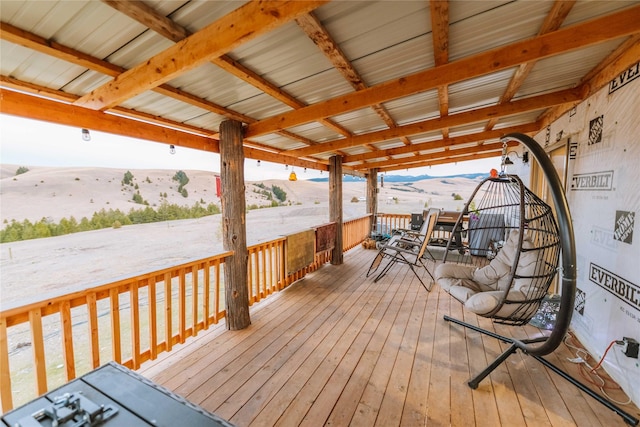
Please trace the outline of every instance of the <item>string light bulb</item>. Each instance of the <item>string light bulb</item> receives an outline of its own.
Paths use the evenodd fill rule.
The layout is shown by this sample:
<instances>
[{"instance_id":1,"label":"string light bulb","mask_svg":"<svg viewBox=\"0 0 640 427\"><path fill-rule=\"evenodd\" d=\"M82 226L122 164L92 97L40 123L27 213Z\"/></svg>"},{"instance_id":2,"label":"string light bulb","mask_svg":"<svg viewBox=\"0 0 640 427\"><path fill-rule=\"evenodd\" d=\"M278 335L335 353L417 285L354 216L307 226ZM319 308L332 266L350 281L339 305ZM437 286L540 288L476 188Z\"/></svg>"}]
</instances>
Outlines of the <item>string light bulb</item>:
<instances>
[{"instance_id":1,"label":"string light bulb","mask_svg":"<svg viewBox=\"0 0 640 427\"><path fill-rule=\"evenodd\" d=\"M257 160L257 167L260 167L261 165L261 161L259 160Z\"/></svg>"},{"instance_id":2,"label":"string light bulb","mask_svg":"<svg viewBox=\"0 0 640 427\"><path fill-rule=\"evenodd\" d=\"M169 147L170 154L175 154L176 152L175 146L172 143Z\"/></svg>"},{"instance_id":3,"label":"string light bulb","mask_svg":"<svg viewBox=\"0 0 640 427\"><path fill-rule=\"evenodd\" d=\"M81 132L82 136L82 140L85 141L90 141L91 139L90 131L88 129L84 128L83 128Z\"/></svg>"}]
</instances>

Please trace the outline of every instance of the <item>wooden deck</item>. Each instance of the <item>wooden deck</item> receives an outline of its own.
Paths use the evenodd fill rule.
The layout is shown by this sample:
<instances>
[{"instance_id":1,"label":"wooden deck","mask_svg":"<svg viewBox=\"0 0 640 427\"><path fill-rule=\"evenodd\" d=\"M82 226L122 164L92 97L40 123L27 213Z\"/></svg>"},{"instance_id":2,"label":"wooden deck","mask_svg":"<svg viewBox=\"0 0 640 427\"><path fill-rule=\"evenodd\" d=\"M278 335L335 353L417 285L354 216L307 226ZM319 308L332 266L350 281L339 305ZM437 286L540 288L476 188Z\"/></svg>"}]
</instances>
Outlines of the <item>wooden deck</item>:
<instances>
[{"instance_id":1,"label":"wooden deck","mask_svg":"<svg viewBox=\"0 0 640 427\"><path fill-rule=\"evenodd\" d=\"M146 364L139 372L147 377L239 426L348 426L450 426L520 426L625 426L621 418L528 356L518 353L510 357L473 391L465 384L471 374L481 371L506 346L496 340L444 321L442 317L447 314L504 334L518 337L539 334L539 330L530 326L519 328L501 326L463 311L461 305L435 285L430 293L426 292L406 266L396 266L378 284L364 276L375 252L357 248L345 253L345 264L338 266L327 265L252 308L252 325L243 331L227 331L223 324L187 343L161 359ZM575 355L563 344L549 359L579 378L577 367L565 361ZM637 407L626 405L624 409L635 416L640 415ZM619 400L627 400L622 392L614 390L609 393Z\"/></svg>"}]
</instances>

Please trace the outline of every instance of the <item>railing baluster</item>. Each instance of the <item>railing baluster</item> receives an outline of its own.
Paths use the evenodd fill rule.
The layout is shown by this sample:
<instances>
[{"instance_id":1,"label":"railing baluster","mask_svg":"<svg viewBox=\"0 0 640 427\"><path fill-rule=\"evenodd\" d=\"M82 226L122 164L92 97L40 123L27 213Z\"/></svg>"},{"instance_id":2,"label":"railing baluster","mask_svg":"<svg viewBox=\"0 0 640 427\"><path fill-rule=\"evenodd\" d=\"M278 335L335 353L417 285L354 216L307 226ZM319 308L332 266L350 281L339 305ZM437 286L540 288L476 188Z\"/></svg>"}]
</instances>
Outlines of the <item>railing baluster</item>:
<instances>
[{"instance_id":1,"label":"railing baluster","mask_svg":"<svg viewBox=\"0 0 640 427\"><path fill-rule=\"evenodd\" d=\"M172 347L173 336L172 327L172 290L171 273L167 271L164 276L164 289L165 311L165 344L166 351L171 351Z\"/></svg>"},{"instance_id":2,"label":"railing baluster","mask_svg":"<svg viewBox=\"0 0 640 427\"><path fill-rule=\"evenodd\" d=\"M92 367L96 368L100 366L99 343L98 322L97 315L96 294L93 291L86 296L87 301L88 323L90 342L90 348Z\"/></svg>"},{"instance_id":3,"label":"railing baluster","mask_svg":"<svg viewBox=\"0 0 640 427\"><path fill-rule=\"evenodd\" d=\"M138 284L139 286L139 281L133 281L130 286L131 327L132 351L133 369L138 369L140 365L140 330Z\"/></svg>"},{"instance_id":4,"label":"railing baluster","mask_svg":"<svg viewBox=\"0 0 640 427\"><path fill-rule=\"evenodd\" d=\"M110 305L111 313L111 324L112 346L112 356L114 361L120 364L122 360L121 339L120 315L119 292L117 286L109 290Z\"/></svg>"},{"instance_id":5,"label":"railing baluster","mask_svg":"<svg viewBox=\"0 0 640 427\"><path fill-rule=\"evenodd\" d=\"M73 337L70 301L66 300L60 303L60 320L62 328L62 351L65 367L66 380L69 381L75 378L75 361L73 343Z\"/></svg>"},{"instance_id":6,"label":"railing baluster","mask_svg":"<svg viewBox=\"0 0 640 427\"><path fill-rule=\"evenodd\" d=\"M181 268L179 271L179 341L181 344L185 342L186 336L186 279L185 268Z\"/></svg>"},{"instance_id":7,"label":"railing baluster","mask_svg":"<svg viewBox=\"0 0 640 427\"><path fill-rule=\"evenodd\" d=\"M214 324L217 324L220 319L219 314L220 291L221 285L221 267L220 269L221 264L219 259L216 259L215 264L214 262L215 268L215 276L214 299Z\"/></svg>"},{"instance_id":8,"label":"railing baluster","mask_svg":"<svg viewBox=\"0 0 640 427\"><path fill-rule=\"evenodd\" d=\"M269 279L269 273L270 267L268 263L268 255L270 248L269 244L264 244L260 253L260 270L259 268L260 279L266 296L273 294L273 289L271 285L271 281Z\"/></svg>"},{"instance_id":9,"label":"railing baluster","mask_svg":"<svg viewBox=\"0 0 640 427\"><path fill-rule=\"evenodd\" d=\"M157 356L157 310L156 285L155 276L149 276L148 283L148 300L149 332L150 360L154 360Z\"/></svg>"},{"instance_id":10,"label":"railing baluster","mask_svg":"<svg viewBox=\"0 0 640 427\"><path fill-rule=\"evenodd\" d=\"M48 390L47 384L46 365L44 345L43 334L41 310L40 308L36 308L29 311L29 320L32 340L34 367L35 371L34 371L36 383L36 391L39 396Z\"/></svg>"},{"instance_id":11,"label":"railing baluster","mask_svg":"<svg viewBox=\"0 0 640 427\"><path fill-rule=\"evenodd\" d=\"M211 264L209 261L205 261L203 268L204 275L203 292L203 303L202 301L203 320L204 330L208 329L209 325L209 307L210 303L209 299L210 285L210 270Z\"/></svg>"},{"instance_id":12,"label":"railing baluster","mask_svg":"<svg viewBox=\"0 0 640 427\"><path fill-rule=\"evenodd\" d=\"M197 334L198 316L198 268L196 264L191 267L192 285L192 336L195 336Z\"/></svg>"},{"instance_id":13,"label":"railing baluster","mask_svg":"<svg viewBox=\"0 0 640 427\"><path fill-rule=\"evenodd\" d=\"M101 285L80 293L73 293L0 312L0 403L4 412L12 410L14 402L12 392L8 338L12 328L28 322L30 328L33 354L34 379L38 395L48 391L42 316L56 314L60 316L61 351L64 359L67 382L76 377L76 360L71 309L85 305L88 327L87 333L90 346L90 363L95 369L100 363L98 300L109 299L112 357L114 361L137 370L143 361L156 359L159 352L170 352L176 342L184 343L187 336L195 336L199 331L219 322L226 315L226 311L220 308L221 290L223 282L221 274L225 259L234 253L229 252L212 257ZM250 254L249 272L252 279L251 299L258 301L300 279L330 260L330 252L315 254L312 264L290 275L286 274L284 251L285 237L249 247ZM346 250L358 244L368 232L371 215L343 223L343 233ZM149 340L150 351L141 352L140 289L146 287L148 292ZM158 307L157 284L164 282L164 343L158 343ZM192 274L192 321L189 329L186 328L186 271ZM123 328L131 327L132 360L122 361L122 344ZM173 280L178 276L178 320L179 334L174 336L173 319ZM120 297L123 292L129 292L131 321L122 323ZM198 296L200 285L199 271L203 268L203 296L201 304ZM202 322L199 321L199 310L202 310ZM85 352L78 357L87 357Z\"/></svg>"},{"instance_id":14,"label":"railing baluster","mask_svg":"<svg viewBox=\"0 0 640 427\"><path fill-rule=\"evenodd\" d=\"M13 408L13 404L10 372L8 348L7 329L7 323L5 318L0 318L0 401L3 414Z\"/></svg>"}]
</instances>

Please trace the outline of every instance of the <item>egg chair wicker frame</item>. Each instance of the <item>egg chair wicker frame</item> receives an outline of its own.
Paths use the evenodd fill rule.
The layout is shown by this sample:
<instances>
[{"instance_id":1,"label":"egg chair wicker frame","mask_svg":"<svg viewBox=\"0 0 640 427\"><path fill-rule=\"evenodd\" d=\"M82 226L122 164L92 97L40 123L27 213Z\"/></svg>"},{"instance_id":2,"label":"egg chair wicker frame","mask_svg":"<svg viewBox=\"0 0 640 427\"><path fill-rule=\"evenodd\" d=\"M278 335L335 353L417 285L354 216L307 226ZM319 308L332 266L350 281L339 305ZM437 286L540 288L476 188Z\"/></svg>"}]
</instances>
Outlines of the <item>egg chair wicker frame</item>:
<instances>
[{"instance_id":1,"label":"egg chair wicker frame","mask_svg":"<svg viewBox=\"0 0 640 427\"><path fill-rule=\"evenodd\" d=\"M576 252L573 226L567 201L562 183L552 163L544 149L532 138L524 134L512 133L503 137L503 172L496 178L488 178L497 184L526 189L519 178L504 174L504 162L508 141L516 141L525 146L536 160L545 176L555 208L556 221L551 224L541 217L553 216L553 212L548 212L549 206L528 190L519 193L517 221L510 221L506 218L503 235L507 236L510 230L519 230L518 254L509 273L510 285L494 309L479 315L490 318L495 322L513 325L523 325L533 317L556 273L560 273L560 304L553 327L549 335L537 338L520 340L493 332L445 315L444 320L454 323L510 344L489 366L468 381L468 385L473 389L496 368L519 350L533 358L623 418L628 425L638 426L639 420L623 410L543 357L555 351L563 341L569 329L575 301L576 289ZM544 252L544 267L535 269L537 273L523 278L518 275L518 257L522 255L523 235L530 231L538 235L535 250ZM486 253L491 250L482 244L476 247L458 249L452 232L442 261L447 262L448 257L460 260L466 257L487 260ZM510 289L516 279L532 280L539 290L530 294L527 301L510 301ZM463 221L471 215L477 213L482 217L482 212L473 212L479 206L468 206L486 179L476 189L458 218L454 230L462 230ZM494 224L476 227L476 233L484 227L485 241ZM507 310L508 315L502 315L509 304L522 304L514 310ZM490 205L480 207L490 213ZM498 196L495 203L504 203ZM497 213L504 206L495 206ZM474 256L470 255L471 249L475 251ZM561 268L556 267L561 259Z\"/></svg>"}]
</instances>

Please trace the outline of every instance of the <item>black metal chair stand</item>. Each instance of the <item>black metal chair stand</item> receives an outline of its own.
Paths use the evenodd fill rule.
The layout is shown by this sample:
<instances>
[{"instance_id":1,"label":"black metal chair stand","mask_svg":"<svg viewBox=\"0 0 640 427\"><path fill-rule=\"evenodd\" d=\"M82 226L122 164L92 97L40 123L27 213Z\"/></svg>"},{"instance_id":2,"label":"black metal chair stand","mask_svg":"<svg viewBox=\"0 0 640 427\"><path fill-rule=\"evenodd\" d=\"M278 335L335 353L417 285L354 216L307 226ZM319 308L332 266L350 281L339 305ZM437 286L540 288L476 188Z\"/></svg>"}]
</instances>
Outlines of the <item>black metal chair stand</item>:
<instances>
[{"instance_id":1,"label":"black metal chair stand","mask_svg":"<svg viewBox=\"0 0 640 427\"><path fill-rule=\"evenodd\" d=\"M492 337L511 345L481 372L469 380L467 383L473 390L478 389L479 383L501 364L510 356L520 350L532 357L549 369L563 378L623 418L626 423L633 426L639 425L639 420L633 416L601 396L557 366L553 364L539 355L529 354L525 349L525 345L546 341L546 337L536 339L519 341L487 330L445 315L444 320L454 323Z\"/></svg>"},{"instance_id":2,"label":"black metal chair stand","mask_svg":"<svg viewBox=\"0 0 640 427\"><path fill-rule=\"evenodd\" d=\"M564 189L553 165L544 150L535 140L524 134L509 134L504 137L503 162L505 157L507 140L515 140L526 146L536 159L545 175L556 210L557 222L556 232L548 232L554 228L536 226L535 220L541 218L521 195L519 222L519 232L521 236L526 232L533 233L544 231L544 235L552 237L555 233L561 250L562 268L560 306L553 329L548 336L532 340L518 340L495 333L447 316L443 319L500 340L511 345L484 370L468 381L468 385L473 389L497 367L518 350L534 358L548 368L623 418L628 425L636 426L640 423L637 418L621 409L542 357L555 351L563 341L569 328L574 307L576 290L576 253L573 226ZM506 315L500 315L504 302L517 305L518 301L507 301L516 277L523 279L534 277L544 278L545 274L535 275L519 275L520 268L517 258L513 264L510 275L510 286L506 288L505 296L493 310L484 313L476 311L478 315L490 318L495 322L514 325L524 325L535 314L529 310L515 311L507 310ZM492 190L486 207L480 207L480 214L505 206L503 194L500 190ZM457 221L461 221L465 212L469 215L472 211L471 205L475 192ZM526 301L532 308L541 303L542 295L536 295L540 299L531 298ZM551 267L558 256L554 253L543 257ZM519 246L521 256L524 250L521 237ZM488 249L484 245L478 248L480 251ZM538 249L544 249L549 245L543 244ZM490 227L484 227L483 231L488 233ZM507 183L497 178L496 183ZM528 288L541 288L543 285ZM531 195L532 199L536 199L535 195Z\"/></svg>"}]
</instances>

